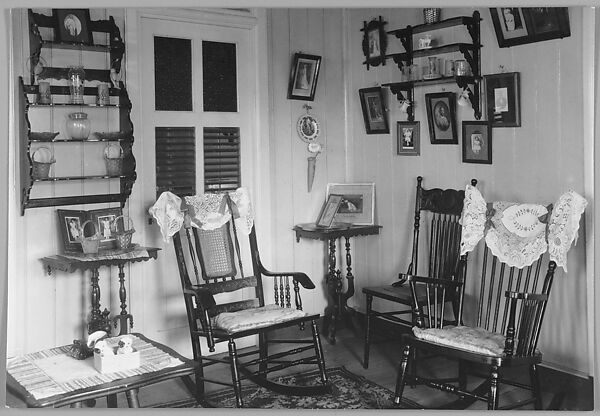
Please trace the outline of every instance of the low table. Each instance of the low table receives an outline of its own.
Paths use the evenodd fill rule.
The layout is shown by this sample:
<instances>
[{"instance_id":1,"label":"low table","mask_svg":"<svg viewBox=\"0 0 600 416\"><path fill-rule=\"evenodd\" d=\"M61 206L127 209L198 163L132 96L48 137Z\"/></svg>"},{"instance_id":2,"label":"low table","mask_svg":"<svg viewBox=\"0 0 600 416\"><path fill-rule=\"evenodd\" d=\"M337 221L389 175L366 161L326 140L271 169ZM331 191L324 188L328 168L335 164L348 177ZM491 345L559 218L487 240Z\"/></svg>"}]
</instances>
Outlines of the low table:
<instances>
[{"instance_id":1,"label":"low table","mask_svg":"<svg viewBox=\"0 0 600 416\"><path fill-rule=\"evenodd\" d=\"M199 395L195 385L189 377L197 374L197 363L182 356L173 350L138 333L134 333L133 347L141 353L141 365L137 368L119 372L102 374L94 368L93 357L82 360L76 360L68 355L70 344L7 359L7 390L26 403L27 407L59 407L63 406L80 407L82 402L92 399L107 397L109 407L116 407L116 393L126 393L129 407L135 408L140 407L137 395L137 389L167 380L181 377L192 394L198 401Z\"/></svg>"}]
</instances>

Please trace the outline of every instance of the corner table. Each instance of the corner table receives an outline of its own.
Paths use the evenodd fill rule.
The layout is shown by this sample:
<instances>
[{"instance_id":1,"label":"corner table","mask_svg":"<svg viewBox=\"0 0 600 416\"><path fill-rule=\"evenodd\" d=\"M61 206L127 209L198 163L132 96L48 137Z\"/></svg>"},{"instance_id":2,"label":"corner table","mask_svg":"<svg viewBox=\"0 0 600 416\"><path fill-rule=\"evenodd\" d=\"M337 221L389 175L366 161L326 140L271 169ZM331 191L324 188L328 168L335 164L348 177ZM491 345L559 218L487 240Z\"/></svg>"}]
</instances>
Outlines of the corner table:
<instances>
[{"instance_id":1,"label":"corner table","mask_svg":"<svg viewBox=\"0 0 600 416\"><path fill-rule=\"evenodd\" d=\"M327 334L327 339L330 344L335 344L336 325L344 320L347 326L352 326L350 318L354 313L354 309L347 305L347 300L354 295L354 276L352 272L352 264L350 238L358 236L376 235L383 226L377 225L362 225L334 223L330 228L318 227L313 223L299 224L293 227L297 242L302 238L322 240L328 242L328 272L326 280L329 303L325 310L325 316L324 329ZM341 271L336 269L336 240L343 237L345 241L345 258L347 287L346 292L342 291L343 280Z\"/></svg>"},{"instance_id":2,"label":"corner table","mask_svg":"<svg viewBox=\"0 0 600 416\"><path fill-rule=\"evenodd\" d=\"M49 275L55 270L71 273L78 269L91 271L91 302L92 308L90 320L88 324L88 333L90 334L98 330L103 330L111 334L111 323L108 308L101 312L100 304L99 269L103 266L117 266L119 270L119 294L121 311L119 315L113 318L115 328L119 322L120 331L119 335L126 334L128 320L131 328L133 327L133 316L127 312L124 266L128 263L146 261L150 259L156 259L159 248L136 246L129 249L121 250L108 250L100 251L96 254L70 253L45 257L41 260Z\"/></svg>"},{"instance_id":3,"label":"corner table","mask_svg":"<svg viewBox=\"0 0 600 416\"><path fill-rule=\"evenodd\" d=\"M116 394L126 392L128 406L134 408L141 407L137 395L137 389L167 380L182 377L197 403L200 397L197 383L193 383L189 377L198 375L198 364L194 361L186 358L169 348L138 333L134 333L133 347L140 352L141 365L137 368L111 373L101 373L96 370L93 363L94 358L90 357L84 360L78 360L69 356L68 352L71 346L67 345L48 349L7 359L7 390L21 400L29 407L60 407L64 406L81 407L84 401L107 397L108 407L116 407Z\"/></svg>"}]
</instances>

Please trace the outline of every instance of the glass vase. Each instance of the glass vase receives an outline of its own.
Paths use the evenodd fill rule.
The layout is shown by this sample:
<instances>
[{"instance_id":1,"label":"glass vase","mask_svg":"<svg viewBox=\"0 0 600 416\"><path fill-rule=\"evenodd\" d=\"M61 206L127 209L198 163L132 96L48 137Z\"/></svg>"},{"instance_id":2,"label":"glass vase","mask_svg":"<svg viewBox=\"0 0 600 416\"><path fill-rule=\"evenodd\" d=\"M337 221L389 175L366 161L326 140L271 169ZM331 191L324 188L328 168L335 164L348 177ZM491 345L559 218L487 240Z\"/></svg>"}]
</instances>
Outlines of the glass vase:
<instances>
[{"instance_id":1,"label":"glass vase","mask_svg":"<svg viewBox=\"0 0 600 416\"><path fill-rule=\"evenodd\" d=\"M68 79L70 91L70 102L73 104L84 104L84 88L85 72L83 66L73 66L69 68L68 75Z\"/></svg>"}]
</instances>

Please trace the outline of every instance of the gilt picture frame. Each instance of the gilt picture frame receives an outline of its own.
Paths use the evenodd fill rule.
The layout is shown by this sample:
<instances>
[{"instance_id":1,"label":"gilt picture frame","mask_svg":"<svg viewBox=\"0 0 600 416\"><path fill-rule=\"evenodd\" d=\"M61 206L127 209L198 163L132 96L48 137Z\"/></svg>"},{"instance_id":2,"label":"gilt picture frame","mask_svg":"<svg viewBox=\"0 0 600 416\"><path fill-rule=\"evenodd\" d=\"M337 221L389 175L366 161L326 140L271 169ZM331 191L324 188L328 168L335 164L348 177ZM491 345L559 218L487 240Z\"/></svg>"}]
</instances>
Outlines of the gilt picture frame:
<instances>
[{"instance_id":1,"label":"gilt picture frame","mask_svg":"<svg viewBox=\"0 0 600 416\"><path fill-rule=\"evenodd\" d=\"M342 200L335 216L335 222L345 223L349 223L357 225L374 225L375 195L375 183L329 183L327 186L327 195L342 195Z\"/></svg>"},{"instance_id":2,"label":"gilt picture frame","mask_svg":"<svg viewBox=\"0 0 600 416\"><path fill-rule=\"evenodd\" d=\"M321 61L321 56L299 53L295 53L289 79L287 99L314 101Z\"/></svg>"}]
</instances>

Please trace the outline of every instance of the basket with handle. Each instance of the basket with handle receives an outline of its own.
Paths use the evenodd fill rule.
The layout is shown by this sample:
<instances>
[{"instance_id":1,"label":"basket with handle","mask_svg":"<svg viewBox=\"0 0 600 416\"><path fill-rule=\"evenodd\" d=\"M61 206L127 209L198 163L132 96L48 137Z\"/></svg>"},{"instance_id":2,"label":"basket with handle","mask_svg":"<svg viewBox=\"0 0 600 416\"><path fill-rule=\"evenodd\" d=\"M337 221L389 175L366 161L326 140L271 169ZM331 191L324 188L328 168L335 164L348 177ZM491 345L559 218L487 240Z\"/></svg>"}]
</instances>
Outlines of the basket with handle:
<instances>
[{"instance_id":1,"label":"basket with handle","mask_svg":"<svg viewBox=\"0 0 600 416\"><path fill-rule=\"evenodd\" d=\"M38 148L33 152L32 157L32 175L33 179L45 179L49 177L49 172L50 168L55 161L55 160L49 148L43 146Z\"/></svg>"},{"instance_id":2,"label":"basket with handle","mask_svg":"<svg viewBox=\"0 0 600 416\"><path fill-rule=\"evenodd\" d=\"M122 215L115 217L111 224L111 229L112 235L116 238L117 244L118 249L128 249L131 245L132 236L135 231L133 221L128 217Z\"/></svg>"},{"instance_id":3,"label":"basket with handle","mask_svg":"<svg viewBox=\"0 0 600 416\"><path fill-rule=\"evenodd\" d=\"M86 254L94 254L98 253L100 240L101 238L98 228L94 221L88 220L81 225L78 240L81 243L83 252ZM94 234L90 236L85 235L86 224L91 223L94 229Z\"/></svg>"},{"instance_id":4,"label":"basket with handle","mask_svg":"<svg viewBox=\"0 0 600 416\"><path fill-rule=\"evenodd\" d=\"M424 19L425 23L428 24L435 23L440 21L441 12L441 8L425 8L423 9Z\"/></svg>"},{"instance_id":5,"label":"basket with handle","mask_svg":"<svg viewBox=\"0 0 600 416\"><path fill-rule=\"evenodd\" d=\"M110 144L104 148L104 157L106 165L108 175L112 176L121 174L123 161L123 150L121 146L117 145Z\"/></svg>"}]
</instances>

